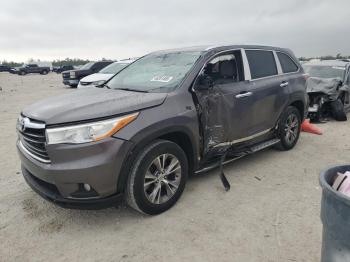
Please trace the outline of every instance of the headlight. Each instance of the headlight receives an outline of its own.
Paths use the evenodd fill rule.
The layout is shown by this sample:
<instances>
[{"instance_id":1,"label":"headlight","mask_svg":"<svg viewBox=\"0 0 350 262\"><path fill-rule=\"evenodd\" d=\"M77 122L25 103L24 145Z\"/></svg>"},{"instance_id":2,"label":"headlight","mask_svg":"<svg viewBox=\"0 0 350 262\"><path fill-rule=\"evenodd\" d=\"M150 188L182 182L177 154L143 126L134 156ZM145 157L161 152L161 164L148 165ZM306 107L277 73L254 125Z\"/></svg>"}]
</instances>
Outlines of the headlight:
<instances>
[{"instance_id":1,"label":"headlight","mask_svg":"<svg viewBox=\"0 0 350 262\"><path fill-rule=\"evenodd\" d=\"M139 113L135 113L124 116L116 118L90 123L71 126L54 128L49 128L46 130L47 142L49 144L60 144L64 143L77 144L98 141L107 137L111 136L137 118Z\"/></svg>"},{"instance_id":2,"label":"headlight","mask_svg":"<svg viewBox=\"0 0 350 262\"><path fill-rule=\"evenodd\" d=\"M76 74L74 71L72 72L70 72L70 78L75 78Z\"/></svg>"},{"instance_id":3,"label":"headlight","mask_svg":"<svg viewBox=\"0 0 350 262\"><path fill-rule=\"evenodd\" d=\"M101 81L97 81L90 83L95 86L100 86L104 84L105 82L105 80L99 80Z\"/></svg>"}]
</instances>

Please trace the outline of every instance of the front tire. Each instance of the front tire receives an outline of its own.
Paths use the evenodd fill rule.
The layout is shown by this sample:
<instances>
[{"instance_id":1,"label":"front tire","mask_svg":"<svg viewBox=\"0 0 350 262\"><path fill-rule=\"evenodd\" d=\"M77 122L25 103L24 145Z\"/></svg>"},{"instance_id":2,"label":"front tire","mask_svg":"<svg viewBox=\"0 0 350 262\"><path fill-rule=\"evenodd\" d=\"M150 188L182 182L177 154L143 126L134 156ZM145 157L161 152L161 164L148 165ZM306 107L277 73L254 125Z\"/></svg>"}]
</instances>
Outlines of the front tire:
<instances>
[{"instance_id":1,"label":"front tire","mask_svg":"<svg viewBox=\"0 0 350 262\"><path fill-rule=\"evenodd\" d=\"M277 131L277 135L280 140L279 144L277 144L276 148L280 150L285 151L292 149L296 144L299 138L301 129L301 118L299 110L293 106L289 106L282 114L279 122Z\"/></svg>"},{"instance_id":2,"label":"front tire","mask_svg":"<svg viewBox=\"0 0 350 262\"><path fill-rule=\"evenodd\" d=\"M127 181L126 196L127 204L139 212L151 215L159 214L167 210L173 206L181 196L186 184L188 173L188 162L185 152L176 144L166 140L156 140L141 150L136 158Z\"/></svg>"}]
</instances>

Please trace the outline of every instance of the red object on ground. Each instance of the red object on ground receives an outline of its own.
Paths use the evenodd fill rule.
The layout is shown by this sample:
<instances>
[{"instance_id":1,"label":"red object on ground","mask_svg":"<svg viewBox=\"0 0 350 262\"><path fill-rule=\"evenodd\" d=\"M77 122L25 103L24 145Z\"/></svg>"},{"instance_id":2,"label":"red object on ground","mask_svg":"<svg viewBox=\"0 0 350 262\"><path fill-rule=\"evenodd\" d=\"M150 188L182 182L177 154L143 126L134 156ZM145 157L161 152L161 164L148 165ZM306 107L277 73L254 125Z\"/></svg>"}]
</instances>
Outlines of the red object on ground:
<instances>
[{"instance_id":1,"label":"red object on ground","mask_svg":"<svg viewBox=\"0 0 350 262\"><path fill-rule=\"evenodd\" d=\"M322 135L322 131L318 128L315 125L311 124L309 119L305 119L301 125L301 131L310 133L320 135Z\"/></svg>"}]
</instances>

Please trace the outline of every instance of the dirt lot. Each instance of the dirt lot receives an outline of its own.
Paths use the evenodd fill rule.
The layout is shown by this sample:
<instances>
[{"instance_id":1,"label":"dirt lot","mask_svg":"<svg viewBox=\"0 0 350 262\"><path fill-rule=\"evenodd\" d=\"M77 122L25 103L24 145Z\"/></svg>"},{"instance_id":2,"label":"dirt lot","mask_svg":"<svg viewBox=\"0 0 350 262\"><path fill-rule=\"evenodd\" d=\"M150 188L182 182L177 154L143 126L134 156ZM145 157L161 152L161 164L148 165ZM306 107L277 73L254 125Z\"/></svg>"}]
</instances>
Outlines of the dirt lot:
<instances>
[{"instance_id":1,"label":"dirt lot","mask_svg":"<svg viewBox=\"0 0 350 262\"><path fill-rule=\"evenodd\" d=\"M15 126L17 117L23 107L41 98L76 91L65 88L61 82L61 76L53 73L46 76L32 75L22 77L0 72L0 121L1 125L0 150L0 261L179 261L236 261L240 262L287 261L320 261L321 225L319 217L321 192L318 182L318 174L322 168L332 164L349 163L350 143L350 123L332 122L318 126L324 131L323 137L304 133L294 151L281 152L270 149L242 159L225 167L225 172L231 184L231 191L225 193L217 174L217 170L204 175L191 178L182 197L176 206L162 215L151 217L143 216L124 206L98 211L80 211L63 209L43 200L26 185L20 173L20 164L15 147L16 137Z\"/></svg>"}]
</instances>

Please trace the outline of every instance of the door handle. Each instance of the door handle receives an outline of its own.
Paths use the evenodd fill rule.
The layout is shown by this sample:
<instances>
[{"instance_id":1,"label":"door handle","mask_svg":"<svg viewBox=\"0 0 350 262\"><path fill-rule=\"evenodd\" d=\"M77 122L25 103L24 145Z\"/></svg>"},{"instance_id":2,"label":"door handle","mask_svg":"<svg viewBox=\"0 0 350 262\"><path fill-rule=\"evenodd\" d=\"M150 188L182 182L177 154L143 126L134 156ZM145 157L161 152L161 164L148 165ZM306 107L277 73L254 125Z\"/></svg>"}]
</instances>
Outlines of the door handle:
<instances>
[{"instance_id":1,"label":"door handle","mask_svg":"<svg viewBox=\"0 0 350 262\"><path fill-rule=\"evenodd\" d=\"M280 85L280 87L285 87L289 85L289 82L287 82L283 81Z\"/></svg>"},{"instance_id":2,"label":"door handle","mask_svg":"<svg viewBox=\"0 0 350 262\"><path fill-rule=\"evenodd\" d=\"M242 98L250 96L254 93L251 92L245 92L241 93L235 96L237 98Z\"/></svg>"}]
</instances>

